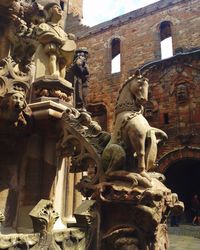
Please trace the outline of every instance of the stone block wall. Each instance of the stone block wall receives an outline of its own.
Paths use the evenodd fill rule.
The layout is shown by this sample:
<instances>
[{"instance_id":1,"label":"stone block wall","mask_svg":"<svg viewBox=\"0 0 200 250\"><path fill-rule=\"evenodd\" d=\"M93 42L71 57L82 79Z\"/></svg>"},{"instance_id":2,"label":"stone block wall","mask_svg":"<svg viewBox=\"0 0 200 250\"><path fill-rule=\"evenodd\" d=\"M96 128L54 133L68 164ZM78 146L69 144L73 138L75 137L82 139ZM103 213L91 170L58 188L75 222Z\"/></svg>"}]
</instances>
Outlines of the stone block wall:
<instances>
[{"instance_id":1,"label":"stone block wall","mask_svg":"<svg viewBox=\"0 0 200 250\"><path fill-rule=\"evenodd\" d=\"M159 158L166 159L166 155L178 149L185 150L189 153L184 155L184 158L191 158L193 152L197 156L196 152L200 150L199 145L200 139L200 135L199 131L200 127L200 84L200 50L197 50L196 52L181 54L160 62L154 63L151 64L144 69L149 79L149 101L145 106L145 115L151 125L162 129L168 134L169 138L166 144L159 150ZM195 158L199 160L199 157Z\"/></svg>"},{"instance_id":2,"label":"stone block wall","mask_svg":"<svg viewBox=\"0 0 200 250\"><path fill-rule=\"evenodd\" d=\"M156 60L160 60L160 49L159 26L163 21L170 21L172 25L172 32L173 48L174 52L181 48L181 51L189 51L200 46L199 25L199 11L200 9L198 0L167 0L163 0L143 8L118 17L110 21L102 23L91 28L87 32L77 33L79 47L88 47L90 55L88 63L90 68L90 84L88 98L88 102L93 104L98 103L105 105L107 112L108 130L111 131L112 127L113 112L116 100L120 87L128 76L137 68L145 64ZM113 38L119 38L121 45L120 49L121 55L121 73L111 74L111 42Z\"/></svg>"}]
</instances>

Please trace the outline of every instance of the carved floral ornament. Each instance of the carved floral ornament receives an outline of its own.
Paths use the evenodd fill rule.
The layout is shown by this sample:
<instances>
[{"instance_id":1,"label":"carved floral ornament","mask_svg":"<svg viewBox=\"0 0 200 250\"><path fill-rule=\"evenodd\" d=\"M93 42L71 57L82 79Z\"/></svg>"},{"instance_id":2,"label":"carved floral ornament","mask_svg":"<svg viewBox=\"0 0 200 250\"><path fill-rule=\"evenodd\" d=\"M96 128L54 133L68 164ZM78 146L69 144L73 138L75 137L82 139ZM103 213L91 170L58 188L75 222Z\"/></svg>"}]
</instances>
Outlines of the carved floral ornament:
<instances>
[{"instance_id":1,"label":"carved floral ornament","mask_svg":"<svg viewBox=\"0 0 200 250\"><path fill-rule=\"evenodd\" d=\"M109 140L110 136L107 132L103 131L97 122L92 120L90 115L85 111L80 112L73 108L68 108L64 113L61 120L62 135L60 140L57 145L57 151L59 157L71 157L71 164L70 170L72 173L83 172L87 172L87 176L84 176L82 182L86 184L88 183L93 184L98 182L101 178L103 169L102 170L101 155L103 149Z\"/></svg>"},{"instance_id":2,"label":"carved floral ornament","mask_svg":"<svg viewBox=\"0 0 200 250\"><path fill-rule=\"evenodd\" d=\"M8 77L16 80L26 82L30 82L31 77L30 72L30 70L26 71L28 72L23 72L19 69L19 65L10 57L8 57L4 59L0 62L0 76Z\"/></svg>"},{"instance_id":3,"label":"carved floral ornament","mask_svg":"<svg viewBox=\"0 0 200 250\"><path fill-rule=\"evenodd\" d=\"M0 249L20 249L45 250L43 249L61 250L60 246L62 245L62 249L69 249L69 247L75 249L84 249L80 247L83 245L85 234L77 228L78 229L68 229L64 231L60 231L52 232L53 226L58 217L58 213L54 210L52 202L49 200L40 200L38 204L32 210L29 215L31 216L33 223L34 231L34 235L33 233L29 234L17 234L17 233L6 235L0 233ZM4 216L0 211L0 225L4 220Z\"/></svg>"},{"instance_id":4,"label":"carved floral ornament","mask_svg":"<svg viewBox=\"0 0 200 250\"><path fill-rule=\"evenodd\" d=\"M45 230L50 233L56 221L59 217L58 213L54 210L53 205L51 201L42 199L33 209L29 214L33 221L33 226L35 225L34 229L36 232L43 229L42 225L44 224L45 226Z\"/></svg>"}]
</instances>

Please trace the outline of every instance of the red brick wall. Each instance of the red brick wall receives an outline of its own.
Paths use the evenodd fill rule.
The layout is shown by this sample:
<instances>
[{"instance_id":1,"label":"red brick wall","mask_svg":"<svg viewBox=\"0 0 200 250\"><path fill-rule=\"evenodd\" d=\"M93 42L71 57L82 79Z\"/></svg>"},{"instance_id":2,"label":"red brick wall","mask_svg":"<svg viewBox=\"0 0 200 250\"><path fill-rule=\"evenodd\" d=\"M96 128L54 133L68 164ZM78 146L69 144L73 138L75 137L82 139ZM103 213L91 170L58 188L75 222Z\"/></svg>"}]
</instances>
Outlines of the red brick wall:
<instances>
[{"instance_id":1,"label":"red brick wall","mask_svg":"<svg viewBox=\"0 0 200 250\"><path fill-rule=\"evenodd\" d=\"M147 117L151 125L162 129L168 134L169 138L165 145L159 150L159 158L163 157L170 152L175 151L179 148L188 147L194 147L200 151L199 145L200 139L200 84L200 49L199 51L177 55L167 60L158 63L154 63L144 69L149 80L150 97L148 106L152 106L152 112L150 117ZM164 114L168 114L168 123L167 125L164 119ZM184 86L184 92L180 92L180 86ZM188 157L191 157L191 153ZM145 70L149 69L149 71Z\"/></svg>"},{"instance_id":2,"label":"red brick wall","mask_svg":"<svg viewBox=\"0 0 200 250\"><path fill-rule=\"evenodd\" d=\"M175 52L176 48L190 49L199 47L200 43L199 26L199 20L200 6L198 0L185 1L183 0L173 0L169 1L163 0L162 1L119 17L112 20L93 27L86 33L82 34L77 34L79 37L78 42L78 46L88 48L90 55L89 61L90 73L90 86L88 98L88 103L102 103L106 106L108 117L108 130L111 130L112 124L112 116L116 98L121 85L128 76L131 70L151 61L158 60L160 56L159 26L162 21L170 21L172 24L173 47ZM110 75L110 43L112 39L117 37L121 39L121 73Z\"/></svg>"}]
</instances>

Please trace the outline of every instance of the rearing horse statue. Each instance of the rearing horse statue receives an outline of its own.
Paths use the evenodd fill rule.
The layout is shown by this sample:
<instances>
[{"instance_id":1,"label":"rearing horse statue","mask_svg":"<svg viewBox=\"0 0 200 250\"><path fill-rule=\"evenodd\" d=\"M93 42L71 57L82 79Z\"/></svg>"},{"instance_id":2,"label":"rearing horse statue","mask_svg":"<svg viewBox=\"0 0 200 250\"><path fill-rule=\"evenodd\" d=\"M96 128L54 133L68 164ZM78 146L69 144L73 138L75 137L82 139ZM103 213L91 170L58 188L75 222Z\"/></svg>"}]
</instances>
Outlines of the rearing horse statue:
<instances>
[{"instance_id":1,"label":"rearing horse statue","mask_svg":"<svg viewBox=\"0 0 200 250\"><path fill-rule=\"evenodd\" d=\"M148 100L148 80L145 78L137 71L134 75L128 78L120 90L115 109L115 115L113 131L111 138L104 150L102 156L102 160L105 173L107 174L112 171L121 170L135 171L146 176L146 171L155 168L155 164L157 153L157 143L163 140L167 139L167 134L163 131L159 129L151 127L146 119L143 115L143 111L144 109L142 105Z\"/></svg>"}]
</instances>

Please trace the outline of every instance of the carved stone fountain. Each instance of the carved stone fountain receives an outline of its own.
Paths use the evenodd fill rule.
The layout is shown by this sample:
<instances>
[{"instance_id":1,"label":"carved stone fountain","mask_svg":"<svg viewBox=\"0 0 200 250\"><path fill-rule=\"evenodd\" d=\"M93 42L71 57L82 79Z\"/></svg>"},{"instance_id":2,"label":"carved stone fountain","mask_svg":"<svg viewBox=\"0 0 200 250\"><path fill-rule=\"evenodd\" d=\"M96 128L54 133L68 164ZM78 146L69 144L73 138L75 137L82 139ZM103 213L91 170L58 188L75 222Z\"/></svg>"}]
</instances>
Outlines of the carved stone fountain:
<instances>
[{"instance_id":1,"label":"carved stone fountain","mask_svg":"<svg viewBox=\"0 0 200 250\"><path fill-rule=\"evenodd\" d=\"M170 213L177 215L182 213L184 208L183 203L179 201L177 195L170 190L162 183L164 180L164 175L154 172L156 169L156 162L157 145L163 140L167 139L167 135L161 130L151 127L143 115L143 108L141 101L147 100L148 82L138 71L136 74L130 77L125 83L119 93L116 106L114 126L113 132L111 136L107 133L101 130L99 126L91 120L87 113L75 114L74 110L68 110L64 113L61 121L64 133L61 141L59 145L59 151L72 156L72 171L76 172L88 170L88 175L82 179L76 188L86 197L91 197L91 200L84 202L77 210L75 216L79 226L85 225L87 233L87 249L138 249L142 250L151 249L161 250L169 248L166 220ZM79 133L80 137L76 134Z\"/></svg>"},{"instance_id":2,"label":"carved stone fountain","mask_svg":"<svg viewBox=\"0 0 200 250\"><path fill-rule=\"evenodd\" d=\"M164 176L155 172L156 164L157 146L168 137L164 132L156 128L151 127L143 115L143 102L147 101L148 91L148 80L137 71L124 84L120 90L116 105L113 131L112 135L102 130L98 123L94 121L86 110L85 91L88 85L89 71L87 65L87 58L88 52L86 48L77 49L73 35L65 33L59 24L62 16L62 12L58 3L52 2L43 7L35 2L31 4L18 1L5 1L0 4L0 14L4 24L2 31L0 55L3 55L0 62L0 164L1 175L0 180L0 227L0 249L72 249L105 250L109 249L126 250L130 249L151 250L161 250L169 248L166 221L170 213L179 214L183 211L183 203L179 201L177 195L173 193L163 184ZM76 227L55 232L53 228L54 224L58 218L58 214L52 206L56 205L57 195L65 200L55 188L62 162L66 157L69 161L71 173L84 173L82 178L76 187L86 199L75 211ZM32 219L33 227L28 219L28 213Z\"/></svg>"}]
</instances>

